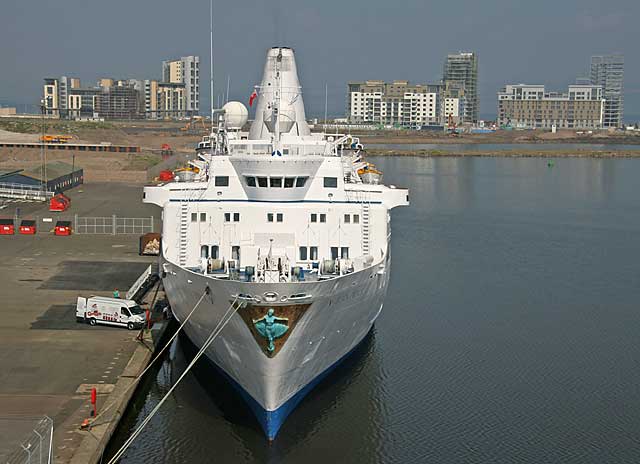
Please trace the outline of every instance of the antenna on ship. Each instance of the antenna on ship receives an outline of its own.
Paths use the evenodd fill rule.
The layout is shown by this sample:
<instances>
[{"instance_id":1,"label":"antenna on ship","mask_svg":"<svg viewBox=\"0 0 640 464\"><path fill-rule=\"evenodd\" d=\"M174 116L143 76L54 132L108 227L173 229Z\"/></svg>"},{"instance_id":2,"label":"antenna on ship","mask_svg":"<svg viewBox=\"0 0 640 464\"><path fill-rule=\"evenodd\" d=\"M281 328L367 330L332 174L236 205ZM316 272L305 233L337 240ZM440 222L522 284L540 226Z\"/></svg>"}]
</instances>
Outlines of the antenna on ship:
<instances>
[{"instance_id":1,"label":"antenna on ship","mask_svg":"<svg viewBox=\"0 0 640 464\"><path fill-rule=\"evenodd\" d=\"M211 129L211 135L214 131L214 72L213 49L213 0L210 0L210 107Z\"/></svg>"}]
</instances>

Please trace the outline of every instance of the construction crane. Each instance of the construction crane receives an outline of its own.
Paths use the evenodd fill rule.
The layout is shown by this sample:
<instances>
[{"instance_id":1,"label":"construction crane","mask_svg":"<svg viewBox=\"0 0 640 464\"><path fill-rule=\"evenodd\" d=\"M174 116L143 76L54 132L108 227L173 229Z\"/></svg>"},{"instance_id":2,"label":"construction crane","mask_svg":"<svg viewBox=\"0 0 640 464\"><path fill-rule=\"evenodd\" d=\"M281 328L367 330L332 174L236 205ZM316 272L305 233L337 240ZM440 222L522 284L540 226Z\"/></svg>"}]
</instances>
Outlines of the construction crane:
<instances>
[{"instance_id":1,"label":"construction crane","mask_svg":"<svg viewBox=\"0 0 640 464\"><path fill-rule=\"evenodd\" d=\"M180 128L181 131L191 134L198 134L200 133L205 134L209 133L203 117L201 116L193 116L190 120L185 126ZM201 125L201 130L199 129Z\"/></svg>"}]
</instances>

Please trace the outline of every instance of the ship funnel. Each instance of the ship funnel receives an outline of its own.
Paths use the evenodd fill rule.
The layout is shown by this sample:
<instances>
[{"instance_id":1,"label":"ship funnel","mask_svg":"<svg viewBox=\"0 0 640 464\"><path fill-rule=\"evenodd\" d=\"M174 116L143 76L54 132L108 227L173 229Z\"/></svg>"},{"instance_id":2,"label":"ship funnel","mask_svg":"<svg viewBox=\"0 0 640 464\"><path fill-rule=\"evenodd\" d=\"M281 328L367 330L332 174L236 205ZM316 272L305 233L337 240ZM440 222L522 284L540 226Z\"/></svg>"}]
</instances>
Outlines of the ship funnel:
<instances>
[{"instance_id":1,"label":"ship funnel","mask_svg":"<svg viewBox=\"0 0 640 464\"><path fill-rule=\"evenodd\" d=\"M255 119L251 126L249 134L249 139L268 139L275 130L275 126L279 116L279 129L281 134L286 134L303 136L311 134L306 121L305 112L301 89L297 73L294 51L290 48L276 47L268 51L262 80L257 92L258 94Z\"/></svg>"}]
</instances>

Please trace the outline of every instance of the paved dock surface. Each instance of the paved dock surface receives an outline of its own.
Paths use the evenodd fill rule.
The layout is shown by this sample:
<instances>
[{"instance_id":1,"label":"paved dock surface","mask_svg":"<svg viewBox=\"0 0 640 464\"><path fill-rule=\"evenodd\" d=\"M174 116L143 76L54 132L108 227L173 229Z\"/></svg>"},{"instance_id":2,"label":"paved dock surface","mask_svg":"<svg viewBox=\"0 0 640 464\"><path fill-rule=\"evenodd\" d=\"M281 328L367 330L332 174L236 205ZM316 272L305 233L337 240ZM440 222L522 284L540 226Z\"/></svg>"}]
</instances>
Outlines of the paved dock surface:
<instances>
[{"instance_id":1,"label":"paved dock surface","mask_svg":"<svg viewBox=\"0 0 640 464\"><path fill-rule=\"evenodd\" d=\"M0 374L0 416L16 418L49 415L54 421L54 457L56 463L71 462L87 432L79 431L80 422L89 417L91 386L98 389L98 411L107 399L107 395L113 391L132 358L141 345L136 339L137 331L101 326L92 327L75 322L75 303L78 296L102 295L109 296L115 287L123 294L155 257L138 257L138 235L73 235L69 237L57 237L47 233L41 233L35 236L0 236ZM83 186L68 193L72 200L71 209L65 213L89 216L109 216L113 214L131 217L160 216L155 206L141 204L141 186L96 184ZM34 216L57 218L55 213L48 213L46 205L15 204L23 218ZM0 212L0 217L10 217L14 212L14 204ZM7 451L0 436L0 456ZM129 365L129 375L135 375L136 366Z\"/></svg>"}]
</instances>

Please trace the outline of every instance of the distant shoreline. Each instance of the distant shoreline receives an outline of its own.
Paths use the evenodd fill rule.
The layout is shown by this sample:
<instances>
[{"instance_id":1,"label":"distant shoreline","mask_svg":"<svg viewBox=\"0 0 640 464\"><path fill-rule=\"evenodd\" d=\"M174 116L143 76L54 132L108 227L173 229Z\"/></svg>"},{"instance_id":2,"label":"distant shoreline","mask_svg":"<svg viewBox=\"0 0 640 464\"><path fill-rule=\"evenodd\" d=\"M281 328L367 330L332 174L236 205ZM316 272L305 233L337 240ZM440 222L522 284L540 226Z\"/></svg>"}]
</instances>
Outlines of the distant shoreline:
<instances>
[{"instance_id":1,"label":"distant shoreline","mask_svg":"<svg viewBox=\"0 0 640 464\"><path fill-rule=\"evenodd\" d=\"M462 152L438 150L396 150L369 148L365 150L367 155L374 156L403 156L443 158L448 157L491 157L514 158L619 158L640 158L640 150L634 150L626 151L622 150L610 151L603 150L603 151L588 150L582 151L571 150L561 151L540 151L524 150L520 151L516 150L506 151L478 151Z\"/></svg>"}]
</instances>

